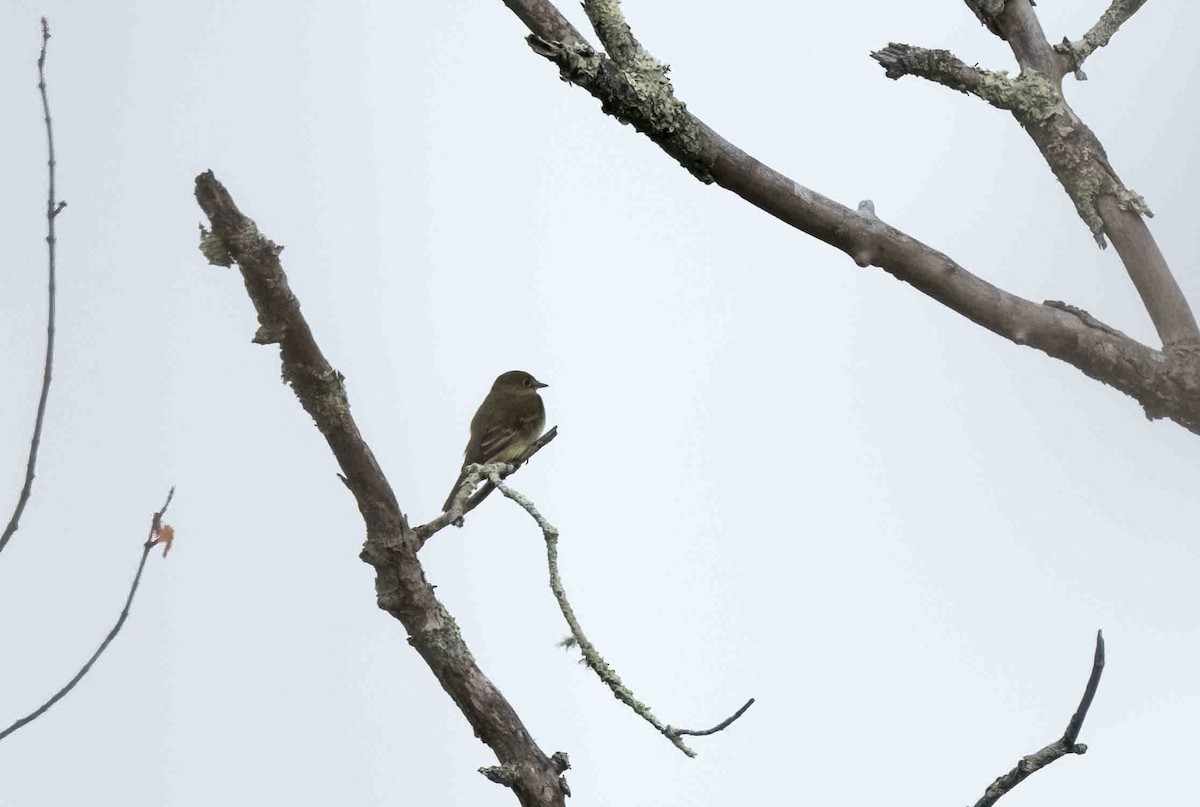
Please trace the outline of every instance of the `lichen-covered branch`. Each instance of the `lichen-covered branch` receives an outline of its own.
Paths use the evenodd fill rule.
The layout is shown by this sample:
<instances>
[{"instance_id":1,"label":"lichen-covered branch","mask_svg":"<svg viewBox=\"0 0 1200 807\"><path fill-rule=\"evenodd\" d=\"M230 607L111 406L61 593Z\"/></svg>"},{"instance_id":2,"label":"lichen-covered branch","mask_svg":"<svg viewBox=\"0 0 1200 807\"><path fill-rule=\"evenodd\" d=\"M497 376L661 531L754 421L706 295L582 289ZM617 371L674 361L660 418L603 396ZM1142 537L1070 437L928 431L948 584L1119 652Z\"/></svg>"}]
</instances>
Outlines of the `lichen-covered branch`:
<instances>
[{"instance_id":1,"label":"lichen-covered branch","mask_svg":"<svg viewBox=\"0 0 1200 807\"><path fill-rule=\"evenodd\" d=\"M1052 85L1035 72L1023 73L1014 79L1009 77L1006 71L993 71L970 66L946 50L929 49L898 43L890 43L884 48L870 54L885 70L885 75L893 80L906 76L918 76L967 94L975 95L996 108L1012 112L1019 120L1042 121L1050 120L1061 110L1062 100Z\"/></svg>"},{"instance_id":2,"label":"lichen-covered branch","mask_svg":"<svg viewBox=\"0 0 1200 807\"><path fill-rule=\"evenodd\" d=\"M1143 198L1126 187L1115 172L1097 136L1068 105L1062 95L1062 77L1079 66L1069 48L1053 47L1045 36L1031 0L965 1L998 37L1008 42L1024 76L1031 76L1059 100L1052 115L1029 114L1019 107L1011 111L1029 134L1102 248L1105 236L1113 243L1166 349L1174 351L1200 348L1200 331L1190 307L1143 218L1152 215ZM1096 26L1096 42L1104 40L1142 4L1116 0ZM893 68L887 74L895 79Z\"/></svg>"},{"instance_id":3,"label":"lichen-covered branch","mask_svg":"<svg viewBox=\"0 0 1200 807\"><path fill-rule=\"evenodd\" d=\"M1100 246L1104 246L1105 226L1097 205L1098 195L1109 194L1121 199L1128 208L1147 216L1153 215L1141 197L1124 187L1113 170L1102 147L1090 130L1075 118L1055 84L1036 70L1024 70L1013 80L1007 73L970 67L946 50L932 50L891 42L886 47L870 55L885 68L887 78L896 79L909 75L923 78L980 98L993 106L1010 112L1035 140Z\"/></svg>"},{"instance_id":4,"label":"lichen-covered branch","mask_svg":"<svg viewBox=\"0 0 1200 807\"><path fill-rule=\"evenodd\" d=\"M623 65L595 50L587 42L569 43L547 40L534 33L526 39L533 51L557 64L563 81L584 87L601 101L601 110L649 137L701 181L707 184L715 181L703 160L704 132L682 102L675 97L665 66L642 51L641 57Z\"/></svg>"},{"instance_id":5,"label":"lichen-covered branch","mask_svg":"<svg viewBox=\"0 0 1200 807\"><path fill-rule=\"evenodd\" d=\"M1083 62L1098 48L1107 46L1119 28L1138 10L1143 6L1146 0L1114 0L1109 7L1095 24L1078 40L1072 41L1065 37L1060 44L1054 46L1054 50L1068 60L1070 68L1078 80L1086 80L1086 75L1082 69Z\"/></svg>"},{"instance_id":6,"label":"lichen-covered branch","mask_svg":"<svg viewBox=\"0 0 1200 807\"><path fill-rule=\"evenodd\" d=\"M477 665L455 621L435 595L418 560L419 538L407 521L385 477L352 417L341 376L329 363L318 346L294 296L278 259L282 248L263 236L210 171L196 177L196 198L211 224L211 232L202 230L201 250L212 263L223 265L237 264L258 316L257 344L279 344L283 376L330 446L363 519L367 535L360 557L375 568L377 604L402 623L412 644L481 739L511 774L506 781L524 807L563 807L566 793L559 763L542 752L510 704Z\"/></svg>"},{"instance_id":7,"label":"lichen-covered branch","mask_svg":"<svg viewBox=\"0 0 1200 807\"><path fill-rule=\"evenodd\" d=\"M1200 434L1200 364L1195 353L1167 342L1173 349L1162 353L1130 338L1092 327L1070 313L1030 301L992 285L933 248L870 215L866 215L830 199L777 172L730 143L689 112L681 102L641 102L621 66L575 35L558 42L552 37L569 25L553 5L542 0L505 0L532 32L528 40L534 52L555 63L563 80L578 85L600 100L603 110L645 133L702 181L714 182L782 221L837 248L862 265L877 266L976 323L1014 342L1040 350L1137 399L1149 418L1169 418ZM1165 330L1187 335L1186 319L1178 327L1168 326ZM1157 296L1167 301L1172 295L1165 290Z\"/></svg>"},{"instance_id":8,"label":"lichen-covered branch","mask_svg":"<svg viewBox=\"0 0 1200 807\"><path fill-rule=\"evenodd\" d=\"M985 70L969 66L945 50L933 50L891 42L886 47L870 55L885 68L887 78L896 79L909 75L920 77L978 97L996 107L1010 112L1035 141L1100 246L1105 246L1105 223L1098 206L1099 196L1108 195L1118 199L1124 208L1151 217L1152 212L1140 196L1126 188L1114 172L1099 141L1066 104L1057 85L1037 70L1023 70L1014 80L1003 71Z\"/></svg>"},{"instance_id":9,"label":"lichen-covered branch","mask_svg":"<svg viewBox=\"0 0 1200 807\"><path fill-rule=\"evenodd\" d=\"M583 632L565 592L558 569L558 530L544 518L531 500L502 482L495 465L484 467L493 486L499 489L503 495L521 506L534 520L542 531L546 545L550 586L571 632L572 644L579 647L584 663L591 668L616 697L663 735L688 757L695 757L697 753L682 741L683 735L704 736L721 731L740 717L754 702L753 697L734 714L711 729L701 730L676 729L664 723L656 717L647 705L640 701L624 683Z\"/></svg>"},{"instance_id":10,"label":"lichen-covered branch","mask_svg":"<svg viewBox=\"0 0 1200 807\"><path fill-rule=\"evenodd\" d=\"M1102 632L1098 631L1097 635L1092 669L1079 705L1072 716L1062 737L1049 745L1021 759L1013 769L996 779L986 790L984 795L976 802L975 807L989 807L1031 775L1058 759L1071 754L1081 755L1087 752L1087 746L1076 742L1099 685L1105 662L1105 651Z\"/></svg>"},{"instance_id":11,"label":"lichen-covered branch","mask_svg":"<svg viewBox=\"0 0 1200 807\"><path fill-rule=\"evenodd\" d=\"M653 73L666 74L666 66L659 63L643 48L634 36L620 8L620 0L583 0L582 7L608 56L620 64L634 67L635 71L642 71L647 69Z\"/></svg>"}]
</instances>

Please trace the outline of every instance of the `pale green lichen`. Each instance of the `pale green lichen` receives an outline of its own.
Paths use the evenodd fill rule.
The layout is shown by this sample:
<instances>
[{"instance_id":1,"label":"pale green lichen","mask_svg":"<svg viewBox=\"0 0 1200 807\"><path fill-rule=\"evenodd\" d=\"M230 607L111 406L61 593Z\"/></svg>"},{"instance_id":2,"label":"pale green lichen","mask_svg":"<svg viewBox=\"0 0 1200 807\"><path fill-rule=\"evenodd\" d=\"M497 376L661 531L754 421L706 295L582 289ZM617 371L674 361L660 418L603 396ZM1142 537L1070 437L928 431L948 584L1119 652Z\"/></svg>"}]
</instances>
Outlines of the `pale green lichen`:
<instances>
[{"instance_id":1,"label":"pale green lichen","mask_svg":"<svg viewBox=\"0 0 1200 807\"><path fill-rule=\"evenodd\" d=\"M652 56L634 37L620 7L620 0L584 0L584 10L609 54L607 58L586 47L586 54L577 46L567 49L566 62L558 60L563 78L584 87L601 100L603 111L649 136L702 182L709 183L715 181L702 160L703 133L697 123L687 112L685 104L676 97L668 76L669 67Z\"/></svg>"},{"instance_id":2,"label":"pale green lichen","mask_svg":"<svg viewBox=\"0 0 1200 807\"><path fill-rule=\"evenodd\" d=\"M1117 195L1119 204L1122 209L1135 211L1140 214L1149 218L1155 216L1143 196L1127 188L1122 188Z\"/></svg>"},{"instance_id":3,"label":"pale green lichen","mask_svg":"<svg viewBox=\"0 0 1200 807\"><path fill-rule=\"evenodd\" d=\"M583 8L599 38L613 59L621 63L626 63L645 53L633 34L620 7L620 0L584 0Z\"/></svg>"},{"instance_id":4,"label":"pale green lichen","mask_svg":"<svg viewBox=\"0 0 1200 807\"><path fill-rule=\"evenodd\" d=\"M1080 134L1072 122L1059 89L1041 74L1032 70L1024 70L1017 78L1011 79L1002 71L982 71L978 95L993 105L1010 111L1022 126L1034 132L1034 139L1041 144L1048 162L1099 246L1105 248L1104 227L1096 207L1096 199L1102 193L1110 192L1115 180L1097 161L1098 155L1103 163L1103 154L1097 155L1077 138Z\"/></svg>"},{"instance_id":5,"label":"pale green lichen","mask_svg":"<svg viewBox=\"0 0 1200 807\"><path fill-rule=\"evenodd\" d=\"M1063 140L1044 147L1044 154L1054 173L1075 205L1077 212L1091 232L1099 248L1106 247L1103 224L1096 207L1096 199L1102 193L1108 191L1112 184L1112 177L1102 170L1091 155L1085 154L1081 156L1076 148L1069 147Z\"/></svg>"},{"instance_id":6,"label":"pale green lichen","mask_svg":"<svg viewBox=\"0 0 1200 807\"><path fill-rule=\"evenodd\" d=\"M1014 97L1017 105L1012 109L1017 118L1040 122L1048 121L1063 110L1063 99L1057 87L1050 81L1035 71L1025 70L1013 82L1016 91Z\"/></svg>"},{"instance_id":7,"label":"pale green lichen","mask_svg":"<svg viewBox=\"0 0 1200 807\"><path fill-rule=\"evenodd\" d=\"M561 45L560 76L564 81L586 87L591 86L598 78L605 57L586 44Z\"/></svg>"},{"instance_id":8,"label":"pale green lichen","mask_svg":"<svg viewBox=\"0 0 1200 807\"><path fill-rule=\"evenodd\" d=\"M232 266L233 260L223 239L201 225L199 249L210 264L226 267Z\"/></svg>"},{"instance_id":9,"label":"pale green lichen","mask_svg":"<svg viewBox=\"0 0 1200 807\"><path fill-rule=\"evenodd\" d=\"M978 96L994 106L1011 111L1023 125L1047 122L1063 110L1063 99L1054 84L1035 71L1025 70L1015 79L1010 79L1005 71L981 70L979 84L975 91Z\"/></svg>"},{"instance_id":10,"label":"pale green lichen","mask_svg":"<svg viewBox=\"0 0 1200 807\"><path fill-rule=\"evenodd\" d=\"M1098 246L1102 249L1106 248L1103 223L1097 211L1095 203L1096 199L1099 194L1099 182L1089 175L1085 175L1085 179L1077 179L1070 185L1064 184L1076 207L1077 211L1091 232Z\"/></svg>"}]
</instances>

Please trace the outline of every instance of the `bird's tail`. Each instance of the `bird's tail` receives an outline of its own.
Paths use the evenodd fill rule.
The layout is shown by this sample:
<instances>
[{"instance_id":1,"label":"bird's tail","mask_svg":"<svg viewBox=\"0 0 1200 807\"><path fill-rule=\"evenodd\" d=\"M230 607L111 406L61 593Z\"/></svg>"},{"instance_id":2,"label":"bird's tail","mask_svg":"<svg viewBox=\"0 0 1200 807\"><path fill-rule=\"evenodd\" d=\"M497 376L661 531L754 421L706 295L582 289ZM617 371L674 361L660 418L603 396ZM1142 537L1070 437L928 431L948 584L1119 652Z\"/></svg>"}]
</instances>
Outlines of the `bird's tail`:
<instances>
[{"instance_id":1,"label":"bird's tail","mask_svg":"<svg viewBox=\"0 0 1200 807\"><path fill-rule=\"evenodd\" d=\"M465 467L460 473L443 506L442 511L446 512L450 509L451 505L458 493L460 487L463 483L467 475L467 471Z\"/></svg>"}]
</instances>

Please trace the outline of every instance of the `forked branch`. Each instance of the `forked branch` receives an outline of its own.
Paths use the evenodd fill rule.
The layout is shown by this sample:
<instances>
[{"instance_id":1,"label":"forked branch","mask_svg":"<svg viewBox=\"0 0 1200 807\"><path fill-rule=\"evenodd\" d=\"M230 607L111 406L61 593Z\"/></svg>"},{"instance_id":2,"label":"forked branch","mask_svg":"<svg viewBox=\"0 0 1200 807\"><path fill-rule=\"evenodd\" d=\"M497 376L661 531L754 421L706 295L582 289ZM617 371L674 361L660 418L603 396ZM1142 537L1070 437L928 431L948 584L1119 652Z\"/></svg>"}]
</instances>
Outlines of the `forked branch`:
<instances>
[{"instance_id":1,"label":"forked branch","mask_svg":"<svg viewBox=\"0 0 1200 807\"><path fill-rule=\"evenodd\" d=\"M1119 28L1139 9L1143 6L1146 0L1114 0L1096 23L1084 34L1080 40L1072 41L1064 37L1061 44L1054 46L1054 50L1068 59L1077 80L1086 80L1086 75L1081 69L1084 62L1094 51L1101 47L1107 46Z\"/></svg>"},{"instance_id":2,"label":"forked branch","mask_svg":"<svg viewBox=\"0 0 1200 807\"><path fill-rule=\"evenodd\" d=\"M1193 352L1200 344L1200 331L1190 307L1143 218L1152 215L1144 199L1124 185L1113 168L1098 137L1068 105L1062 93L1062 77L1080 64L1072 45L1053 47L1044 33L1031 0L965 0L990 30L1008 43L1022 71L1012 83L1024 82L1023 103L1009 109L1027 132L1102 248L1105 236L1111 240L1156 329L1163 346L1169 351ZM1085 38L1092 36L1084 56L1109 39L1115 31L1143 2L1116 0ZM895 65L885 65L891 78L901 75Z\"/></svg>"}]
</instances>

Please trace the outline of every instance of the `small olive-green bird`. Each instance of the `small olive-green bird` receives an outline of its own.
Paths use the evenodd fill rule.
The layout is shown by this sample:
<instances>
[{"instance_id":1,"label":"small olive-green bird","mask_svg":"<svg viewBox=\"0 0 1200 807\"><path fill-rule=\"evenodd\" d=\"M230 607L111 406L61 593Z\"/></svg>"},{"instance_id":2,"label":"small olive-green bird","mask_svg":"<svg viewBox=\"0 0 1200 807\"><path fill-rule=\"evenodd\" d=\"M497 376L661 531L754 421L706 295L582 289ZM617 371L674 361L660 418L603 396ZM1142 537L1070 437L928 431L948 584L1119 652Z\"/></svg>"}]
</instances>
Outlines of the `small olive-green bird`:
<instances>
[{"instance_id":1,"label":"small olive-green bird","mask_svg":"<svg viewBox=\"0 0 1200 807\"><path fill-rule=\"evenodd\" d=\"M443 512L448 511L467 474L466 466L475 463L511 462L521 457L542 433L545 423L545 407L537 390L548 387L526 371L513 370L499 375L471 421L469 441L464 452L463 468L443 507Z\"/></svg>"}]
</instances>

